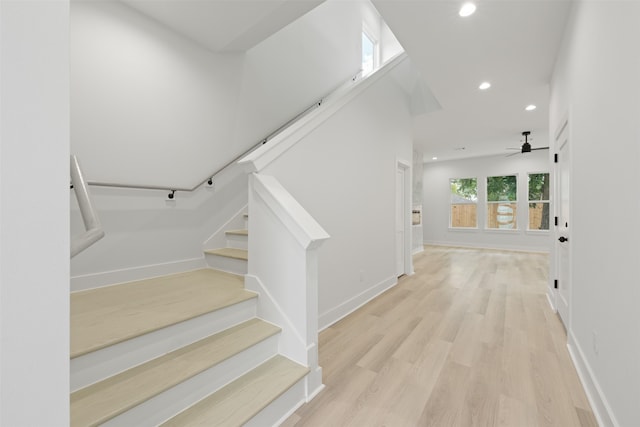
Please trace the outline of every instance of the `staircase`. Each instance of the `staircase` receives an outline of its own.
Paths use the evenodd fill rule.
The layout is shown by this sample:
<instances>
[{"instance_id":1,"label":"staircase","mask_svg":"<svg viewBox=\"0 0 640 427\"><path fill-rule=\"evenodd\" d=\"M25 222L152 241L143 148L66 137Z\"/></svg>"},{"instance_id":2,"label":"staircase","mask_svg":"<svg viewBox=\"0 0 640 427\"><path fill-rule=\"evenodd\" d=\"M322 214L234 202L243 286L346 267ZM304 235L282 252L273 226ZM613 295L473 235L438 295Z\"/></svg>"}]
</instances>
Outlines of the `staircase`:
<instances>
[{"instance_id":1,"label":"staircase","mask_svg":"<svg viewBox=\"0 0 640 427\"><path fill-rule=\"evenodd\" d=\"M207 249L204 251L207 263L212 268L237 274L247 274L248 252L248 231L247 229L248 215L243 213L242 218L244 222L244 228L240 229L234 229L225 231L225 235L226 247L211 249Z\"/></svg>"},{"instance_id":2,"label":"staircase","mask_svg":"<svg viewBox=\"0 0 640 427\"><path fill-rule=\"evenodd\" d=\"M310 370L278 354L280 328L256 317L258 295L245 289L242 271L246 271L247 255L247 230L241 229L226 232L228 248L206 251L208 264L220 264L220 269L210 268L71 293L71 426L182 426L201 425L206 426L275 425L306 399L305 377Z\"/></svg>"}]
</instances>

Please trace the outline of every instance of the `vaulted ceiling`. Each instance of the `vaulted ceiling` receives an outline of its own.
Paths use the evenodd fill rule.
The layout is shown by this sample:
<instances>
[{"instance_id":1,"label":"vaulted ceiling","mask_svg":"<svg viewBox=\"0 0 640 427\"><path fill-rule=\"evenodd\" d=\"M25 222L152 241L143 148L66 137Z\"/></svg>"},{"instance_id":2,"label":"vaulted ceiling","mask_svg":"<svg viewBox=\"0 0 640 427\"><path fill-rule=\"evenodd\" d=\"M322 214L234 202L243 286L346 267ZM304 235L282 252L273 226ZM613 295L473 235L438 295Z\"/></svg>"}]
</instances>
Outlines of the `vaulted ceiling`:
<instances>
[{"instance_id":1,"label":"vaulted ceiling","mask_svg":"<svg viewBox=\"0 0 640 427\"><path fill-rule=\"evenodd\" d=\"M570 0L477 0L477 11L471 16L462 19L458 14L462 1L451 0L372 0L374 4L405 50L442 107L439 111L415 116L413 123L415 143L424 153L428 162L433 156L441 160L506 153L508 147L520 147L522 131L532 131L533 147L549 145L548 122L549 82L571 6ZM216 52L245 51L320 4L324 0L122 0L122 1ZM483 91L477 87L485 80L491 83L491 89ZM525 111L525 107L531 104L538 106L534 111Z\"/></svg>"}]
</instances>

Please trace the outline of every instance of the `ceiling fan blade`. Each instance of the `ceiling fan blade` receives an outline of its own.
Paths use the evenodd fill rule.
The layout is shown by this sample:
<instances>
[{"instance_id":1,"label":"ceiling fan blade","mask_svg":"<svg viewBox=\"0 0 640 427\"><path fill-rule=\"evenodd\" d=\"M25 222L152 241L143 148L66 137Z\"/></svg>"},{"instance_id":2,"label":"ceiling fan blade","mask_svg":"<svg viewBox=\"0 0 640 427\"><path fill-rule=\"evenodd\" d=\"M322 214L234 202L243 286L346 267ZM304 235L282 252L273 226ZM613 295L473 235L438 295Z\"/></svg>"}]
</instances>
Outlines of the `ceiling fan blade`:
<instances>
[{"instance_id":1,"label":"ceiling fan blade","mask_svg":"<svg viewBox=\"0 0 640 427\"><path fill-rule=\"evenodd\" d=\"M511 148L506 148L506 150L516 150L521 151L521 148L520 147L516 148L510 147Z\"/></svg>"},{"instance_id":2,"label":"ceiling fan blade","mask_svg":"<svg viewBox=\"0 0 640 427\"><path fill-rule=\"evenodd\" d=\"M505 156L505 157L509 157L519 154L521 154L521 152L519 151L512 153Z\"/></svg>"},{"instance_id":3,"label":"ceiling fan blade","mask_svg":"<svg viewBox=\"0 0 640 427\"><path fill-rule=\"evenodd\" d=\"M537 148L534 148L530 149L533 151L534 150L547 150L550 148L548 147L541 147Z\"/></svg>"}]
</instances>

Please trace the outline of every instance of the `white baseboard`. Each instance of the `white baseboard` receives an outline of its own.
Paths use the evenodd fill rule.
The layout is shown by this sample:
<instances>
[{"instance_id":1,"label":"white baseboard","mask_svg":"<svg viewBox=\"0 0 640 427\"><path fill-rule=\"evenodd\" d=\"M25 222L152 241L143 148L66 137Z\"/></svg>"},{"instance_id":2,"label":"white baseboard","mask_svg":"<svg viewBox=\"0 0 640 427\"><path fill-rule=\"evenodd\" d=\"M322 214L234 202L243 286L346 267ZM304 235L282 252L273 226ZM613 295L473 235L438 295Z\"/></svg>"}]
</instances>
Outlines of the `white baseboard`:
<instances>
[{"instance_id":1,"label":"white baseboard","mask_svg":"<svg viewBox=\"0 0 640 427\"><path fill-rule=\"evenodd\" d=\"M569 331L567 345L570 355L586 394L589 402L600 427L615 427L619 426L602 390L599 385L581 348L572 331Z\"/></svg>"},{"instance_id":2,"label":"white baseboard","mask_svg":"<svg viewBox=\"0 0 640 427\"><path fill-rule=\"evenodd\" d=\"M548 247L543 247L533 246L529 247L510 245L495 245L479 244L455 242L435 241L425 241L424 246L439 246L472 249L480 249L495 250L519 252L540 253L549 254L550 252Z\"/></svg>"},{"instance_id":3,"label":"white baseboard","mask_svg":"<svg viewBox=\"0 0 640 427\"><path fill-rule=\"evenodd\" d=\"M325 312L319 316L319 331L323 330L350 314L379 295L397 284L397 278L394 276L386 279L346 301L335 307Z\"/></svg>"},{"instance_id":4,"label":"white baseboard","mask_svg":"<svg viewBox=\"0 0 640 427\"><path fill-rule=\"evenodd\" d=\"M557 313L557 308L555 305L555 299L556 298L552 297L553 289L549 288L547 290L546 296L549 304L551 308L554 313Z\"/></svg>"},{"instance_id":5,"label":"white baseboard","mask_svg":"<svg viewBox=\"0 0 640 427\"><path fill-rule=\"evenodd\" d=\"M318 394L324 390L326 386L323 384L320 385L320 386L315 389L315 390L308 394L306 402L308 403L312 401Z\"/></svg>"},{"instance_id":6,"label":"white baseboard","mask_svg":"<svg viewBox=\"0 0 640 427\"><path fill-rule=\"evenodd\" d=\"M424 245L420 245L422 246L413 249L412 254L413 255L415 255L424 252Z\"/></svg>"},{"instance_id":7,"label":"white baseboard","mask_svg":"<svg viewBox=\"0 0 640 427\"><path fill-rule=\"evenodd\" d=\"M204 268L206 268L205 257L196 258L131 268L96 273L71 277L70 284L71 292L95 288L132 281L139 280Z\"/></svg>"}]
</instances>

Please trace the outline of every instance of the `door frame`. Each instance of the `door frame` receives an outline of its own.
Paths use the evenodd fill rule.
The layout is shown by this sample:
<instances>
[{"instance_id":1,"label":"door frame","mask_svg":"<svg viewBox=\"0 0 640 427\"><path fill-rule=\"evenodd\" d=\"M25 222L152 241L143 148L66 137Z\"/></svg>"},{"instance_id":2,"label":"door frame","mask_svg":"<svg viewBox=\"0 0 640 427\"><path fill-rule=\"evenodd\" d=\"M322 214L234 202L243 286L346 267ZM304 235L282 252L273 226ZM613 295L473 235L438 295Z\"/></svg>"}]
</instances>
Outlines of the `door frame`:
<instances>
[{"instance_id":1,"label":"door frame","mask_svg":"<svg viewBox=\"0 0 640 427\"><path fill-rule=\"evenodd\" d=\"M558 240L562 234L560 224L554 227L554 231L551 235L552 239L553 257L554 267L550 276L550 290L552 293L553 308L561 319L568 333L570 329L570 324L572 316L572 292L573 288L572 277L572 247L573 239L561 244ZM566 296L566 303L567 307L566 318L562 317L560 311L561 298L560 287L564 285L559 283L556 289L554 285L554 280L560 280L561 257L560 248L560 244L568 245L568 265L563 267L568 269L567 275L568 281L568 292ZM570 145L572 136L570 112L566 112L560 119L553 135L553 153L560 154L560 148L564 140L567 140ZM560 214L562 203L560 196L560 188L561 184L560 175L560 162L557 163L553 162L554 178L554 215L560 219ZM569 216L568 220L570 228L573 221L573 212L571 200L572 189L573 185L572 179L573 171L572 153L570 153L568 164L569 186ZM565 133L565 138L559 139Z\"/></svg>"},{"instance_id":2,"label":"door frame","mask_svg":"<svg viewBox=\"0 0 640 427\"><path fill-rule=\"evenodd\" d=\"M396 159L395 179L397 179L397 172L401 170L403 174L403 183L402 187L403 191L403 199L402 213L403 211L402 220L404 235L404 251L403 271L402 274L410 275L414 274L412 256L411 212L411 208L412 204L411 199L412 195L411 186L411 170L412 166L410 162L402 159ZM394 206L394 210L397 216L397 206ZM396 231L395 224L394 222L394 236Z\"/></svg>"}]
</instances>

